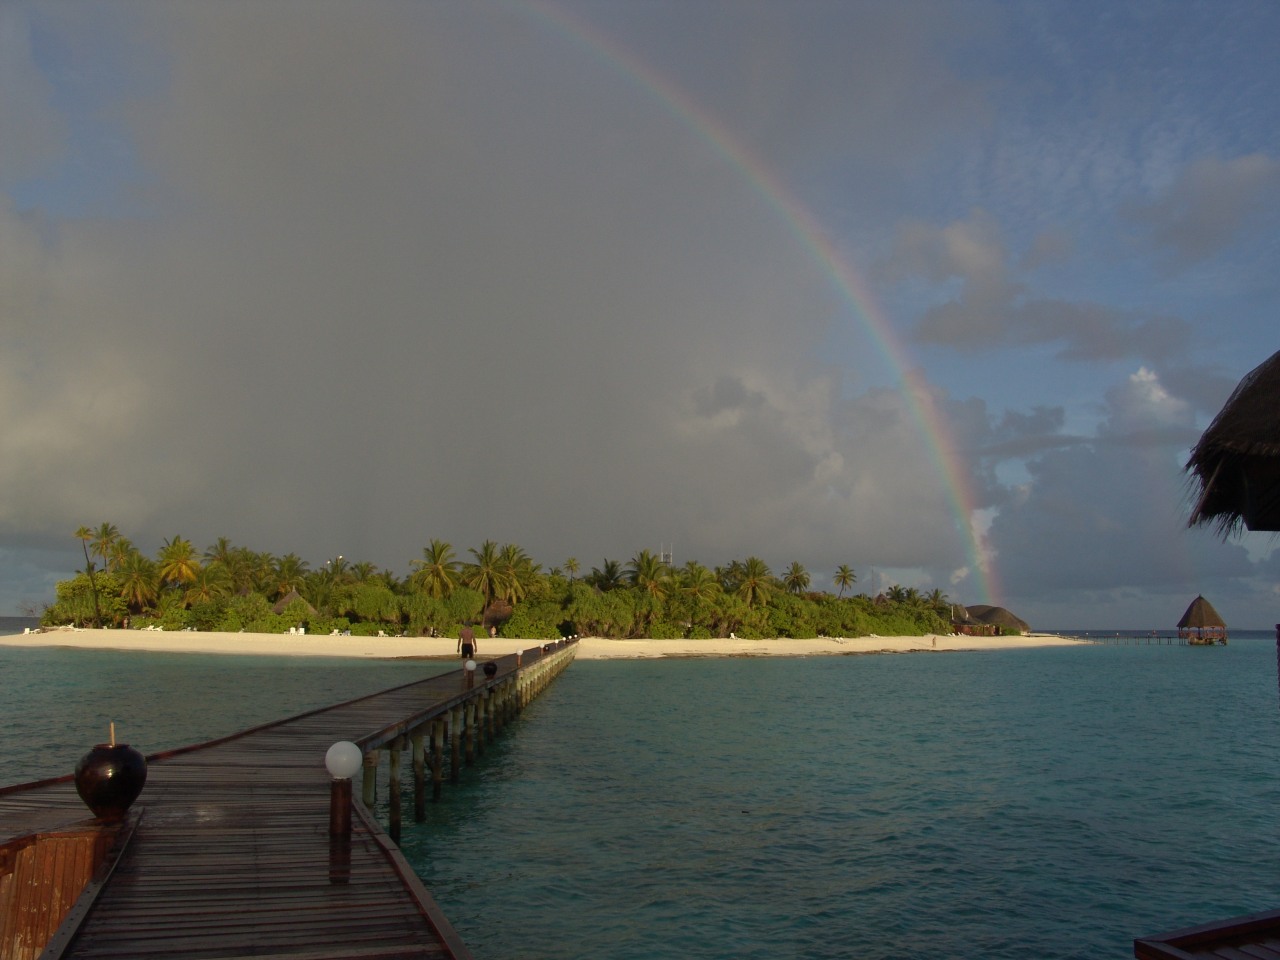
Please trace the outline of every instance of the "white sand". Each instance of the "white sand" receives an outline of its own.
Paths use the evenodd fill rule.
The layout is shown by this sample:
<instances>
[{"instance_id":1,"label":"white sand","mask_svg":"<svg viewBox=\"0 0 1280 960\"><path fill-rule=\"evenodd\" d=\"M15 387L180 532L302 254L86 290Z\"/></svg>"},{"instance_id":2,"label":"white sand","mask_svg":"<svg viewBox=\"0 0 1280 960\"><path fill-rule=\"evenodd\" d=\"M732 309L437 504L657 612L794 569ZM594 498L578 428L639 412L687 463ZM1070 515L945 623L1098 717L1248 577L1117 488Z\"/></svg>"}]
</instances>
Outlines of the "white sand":
<instances>
[{"instance_id":1,"label":"white sand","mask_svg":"<svg viewBox=\"0 0 1280 960\"><path fill-rule=\"evenodd\" d=\"M355 657L366 658L457 657L457 640L448 639L200 632L188 631L105 630L60 628L39 633L0 636L0 646L61 646L98 649L241 654ZM1006 649L1069 645L1085 642L1041 633L1023 637L986 637L946 636L747 640L728 638L701 640L619 640L591 637L582 638L577 656L581 659L754 656L798 656ZM539 646L542 641L479 637L479 659Z\"/></svg>"}]
</instances>

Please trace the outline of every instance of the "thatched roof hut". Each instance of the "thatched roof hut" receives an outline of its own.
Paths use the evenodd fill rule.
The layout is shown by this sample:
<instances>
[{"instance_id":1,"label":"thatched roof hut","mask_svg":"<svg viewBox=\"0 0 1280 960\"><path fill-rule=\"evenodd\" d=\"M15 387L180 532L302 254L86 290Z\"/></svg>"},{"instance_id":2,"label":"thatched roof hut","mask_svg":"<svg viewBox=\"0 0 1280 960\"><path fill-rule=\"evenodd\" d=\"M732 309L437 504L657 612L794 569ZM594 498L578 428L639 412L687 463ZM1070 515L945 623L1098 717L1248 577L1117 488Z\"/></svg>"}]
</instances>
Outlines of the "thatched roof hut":
<instances>
[{"instance_id":1,"label":"thatched roof hut","mask_svg":"<svg viewBox=\"0 0 1280 960\"><path fill-rule=\"evenodd\" d=\"M950 619L952 631L957 634L973 636L992 636L999 630L995 625L984 623L974 618L966 607L958 603L954 603L949 606L951 610Z\"/></svg>"},{"instance_id":2,"label":"thatched roof hut","mask_svg":"<svg viewBox=\"0 0 1280 960\"><path fill-rule=\"evenodd\" d=\"M297 602L301 602L311 616L317 612L314 607L294 589L285 595L272 606L272 612L278 615L282 614L287 610L289 606Z\"/></svg>"},{"instance_id":3,"label":"thatched roof hut","mask_svg":"<svg viewBox=\"0 0 1280 960\"><path fill-rule=\"evenodd\" d=\"M968 612L975 620L998 628L999 632L1011 631L1021 634L1026 634L1030 632L1029 625L1003 607L987 605L975 605L967 607Z\"/></svg>"},{"instance_id":4,"label":"thatched roof hut","mask_svg":"<svg viewBox=\"0 0 1280 960\"><path fill-rule=\"evenodd\" d=\"M512 603L502 599L495 599L485 607L482 614L482 625L486 630L499 628L511 618L513 611Z\"/></svg>"},{"instance_id":5,"label":"thatched roof hut","mask_svg":"<svg viewBox=\"0 0 1280 960\"><path fill-rule=\"evenodd\" d=\"M1177 626L1179 637L1187 640L1192 643L1227 643L1227 628L1222 618L1210 603L1202 596L1197 596L1190 604Z\"/></svg>"},{"instance_id":6,"label":"thatched roof hut","mask_svg":"<svg viewBox=\"0 0 1280 960\"><path fill-rule=\"evenodd\" d=\"M1214 524L1224 537L1243 524L1251 530L1280 531L1280 351L1245 376L1194 448L1186 467L1199 494L1188 525Z\"/></svg>"}]
</instances>

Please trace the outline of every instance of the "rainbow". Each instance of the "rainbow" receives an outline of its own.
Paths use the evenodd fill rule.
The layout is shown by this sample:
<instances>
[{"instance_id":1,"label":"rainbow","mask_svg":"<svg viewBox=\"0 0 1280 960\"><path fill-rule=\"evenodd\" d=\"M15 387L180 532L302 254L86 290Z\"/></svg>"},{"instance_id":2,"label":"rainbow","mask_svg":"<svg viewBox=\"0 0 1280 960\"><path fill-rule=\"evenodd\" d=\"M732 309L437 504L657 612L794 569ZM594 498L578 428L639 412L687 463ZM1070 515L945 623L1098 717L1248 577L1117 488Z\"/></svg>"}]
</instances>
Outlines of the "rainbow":
<instances>
[{"instance_id":1,"label":"rainbow","mask_svg":"<svg viewBox=\"0 0 1280 960\"><path fill-rule=\"evenodd\" d=\"M951 433L927 383L911 362L907 352L863 278L846 261L821 223L785 183L714 117L675 84L593 26L544 0L524 0L518 7L611 70L617 72L658 103L683 126L710 145L778 215L804 249L819 263L874 343L894 377L941 480L982 603L998 604L996 572L973 523L977 505L964 464L951 441Z\"/></svg>"}]
</instances>

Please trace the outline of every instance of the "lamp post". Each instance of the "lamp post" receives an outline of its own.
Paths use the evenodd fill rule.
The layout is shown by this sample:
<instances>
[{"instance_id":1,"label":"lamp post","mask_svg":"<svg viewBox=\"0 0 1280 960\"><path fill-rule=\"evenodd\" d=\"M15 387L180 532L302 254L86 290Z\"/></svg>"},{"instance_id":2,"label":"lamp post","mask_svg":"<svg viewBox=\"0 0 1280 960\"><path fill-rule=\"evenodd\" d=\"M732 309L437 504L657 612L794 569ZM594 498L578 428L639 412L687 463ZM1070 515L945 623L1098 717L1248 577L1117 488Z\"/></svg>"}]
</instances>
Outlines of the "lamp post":
<instances>
[{"instance_id":1,"label":"lamp post","mask_svg":"<svg viewBox=\"0 0 1280 960\"><path fill-rule=\"evenodd\" d=\"M349 741L339 741L329 748L325 757L326 768L332 777L330 811L330 836L349 838L351 833L352 813L352 777L362 767L363 753L357 745Z\"/></svg>"},{"instance_id":2,"label":"lamp post","mask_svg":"<svg viewBox=\"0 0 1280 960\"><path fill-rule=\"evenodd\" d=\"M349 741L340 741L333 744L328 750L325 757L325 765L333 779L331 785L329 832L330 836L329 881L335 884L349 883L351 869L352 785L351 777L362 767L363 753L357 745Z\"/></svg>"},{"instance_id":3,"label":"lamp post","mask_svg":"<svg viewBox=\"0 0 1280 960\"><path fill-rule=\"evenodd\" d=\"M474 684L475 673L477 665L475 659L468 659L465 664L465 682L468 689L472 688Z\"/></svg>"}]
</instances>

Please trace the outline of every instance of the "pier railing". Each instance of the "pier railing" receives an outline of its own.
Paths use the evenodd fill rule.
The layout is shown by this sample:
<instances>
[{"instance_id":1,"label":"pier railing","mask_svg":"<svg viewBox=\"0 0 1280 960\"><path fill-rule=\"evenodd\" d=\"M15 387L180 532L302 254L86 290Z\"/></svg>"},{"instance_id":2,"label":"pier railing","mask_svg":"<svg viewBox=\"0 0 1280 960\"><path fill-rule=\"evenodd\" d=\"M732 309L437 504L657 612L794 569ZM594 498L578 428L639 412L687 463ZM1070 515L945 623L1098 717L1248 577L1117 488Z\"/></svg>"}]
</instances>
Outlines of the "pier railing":
<instances>
[{"instance_id":1,"label":"pier railing","mask_svg":"<svg viewBox=\"0 0 1280 960\"><path fill-rule=\"evenodd\" d=\"M400 843L402 824L403 754L410 753L415 821L425 819L426 785L429 774L433 801L441 797L447 751L450 782L458 782L461 768L483 754L486 746L575 658L577 643L562 641L486 661L485 666L493 665L491 676L478 669L464 670L457 693L354 741L363 751L362 802L371 809L377 800L378 770L384 753L388 760L388 832L395 843Z\"/></svg>"}]
</instances>

